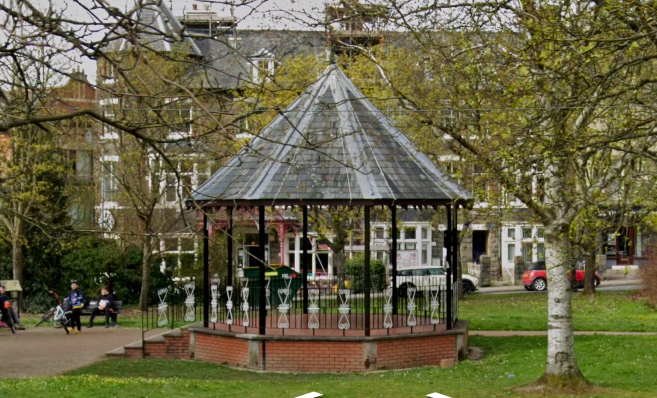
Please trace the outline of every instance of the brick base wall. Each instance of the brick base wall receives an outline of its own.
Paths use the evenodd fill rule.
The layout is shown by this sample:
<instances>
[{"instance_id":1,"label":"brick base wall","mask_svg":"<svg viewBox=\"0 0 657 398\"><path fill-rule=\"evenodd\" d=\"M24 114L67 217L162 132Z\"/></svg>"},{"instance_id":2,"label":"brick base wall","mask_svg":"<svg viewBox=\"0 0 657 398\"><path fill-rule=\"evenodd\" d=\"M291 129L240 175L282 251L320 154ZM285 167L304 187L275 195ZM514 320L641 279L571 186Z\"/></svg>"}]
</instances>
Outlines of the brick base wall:
<instances>
[{"instance_id":1,"label":"brick base wall","mask_svg":"<svg viewBox=\"0 0 657 398\"><path fill-rule=\"evenodd\" d=\"M228 332L199 328L184 329L181 336L164 335L164 341L146 341L143 350L143 358L193 359L201 361L267 371L320 372L342 373L347 372L364 372L383 369L399 369L426 366L449 366L455 364L459 357L459 351L467 351L467 322L459 322L459 326L453 330L429 333L388 336L333 338L294 336L264 336L243 334L239 335ZM142 352L141 347L126 347L126 356L130 358L142 358Z\"/></svg>"},{"instance_id":2,"label":"brick base wall","mask_svg":"<svg viewBox=\"0 0 657 398\"><path fill-rule=\"evenodd\" d=\"M249 341L244 339L240 339L233 337L228 337L218 336L200 333L195 333L194 336L195 341L194 346L194 359L202 361L227 365L249 367Z\"/></svg>"},{"instance_id":3,"label":"brick base wall","mask_svg":"<svg viewBox=\"0 0 657 398\"><path fill-rule=\"evenodd\" d=\"M457 357L457 352L456 335L445 335L441 336L433 336L405 339L387 340L377 342L377 369L397 369L426 366L440 366L446 360L451 360L456 361Z\"/></svg>"},{"instance_id":4,"label":"brick base wall","mask_svg":"<svg viewBox=\"0 0 657 398\"><path fill-rule=\"evenodd\" d=\"M329 372L333 373L352 372L365 372L363 342L305 341L266 341L265 345L267 370L274 371L315 372Z\"/></svg>"},{"instance_id":5,"label":"brick base wall","mask_svg":"<svg viewBox=\"0 0 657 398\"><path fill-rule=\"evenodd\" d=\"M190 359L190 330L184 329L181 336L164 336L165 342L150 342L146 341L144 345L143 354L144 358L178 359ZM129 352L128 356L131 356Z\"/></svg>"}]
</instances>

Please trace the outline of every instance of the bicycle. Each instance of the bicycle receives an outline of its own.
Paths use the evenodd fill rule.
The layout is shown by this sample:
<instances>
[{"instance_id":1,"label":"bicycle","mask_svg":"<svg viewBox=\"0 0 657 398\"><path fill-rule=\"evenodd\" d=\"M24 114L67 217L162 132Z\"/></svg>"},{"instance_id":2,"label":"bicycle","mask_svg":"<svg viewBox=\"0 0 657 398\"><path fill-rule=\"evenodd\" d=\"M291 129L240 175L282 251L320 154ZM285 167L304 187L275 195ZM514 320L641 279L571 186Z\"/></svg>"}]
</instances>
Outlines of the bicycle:
<instances>
[{"instance_id":1,"label":"bicycle","mask_svg":"<svg viewBox=\"0 0 657 398\"><path fill-rule=\"evenodd\" d=\"M42 318L34 327L37 327L43 323L51 320L58 312L58 308L60 308L63 303L56 291L53 289L47 290L50 294L54 296L58 303L55 307L53 307L44 314ZM60 328L63 326L59 320L53 318L53 326L56 328Z\"/></svg>"}]
</instances>

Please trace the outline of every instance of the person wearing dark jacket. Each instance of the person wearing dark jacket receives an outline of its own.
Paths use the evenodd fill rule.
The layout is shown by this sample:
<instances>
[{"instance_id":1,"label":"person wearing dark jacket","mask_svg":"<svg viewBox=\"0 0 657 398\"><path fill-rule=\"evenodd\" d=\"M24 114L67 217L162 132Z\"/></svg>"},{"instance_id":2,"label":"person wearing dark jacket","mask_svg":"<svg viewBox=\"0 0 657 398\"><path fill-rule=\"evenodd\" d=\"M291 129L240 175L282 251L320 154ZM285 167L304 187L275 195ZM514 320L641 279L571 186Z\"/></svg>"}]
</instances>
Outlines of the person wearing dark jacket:
<instances>
[{"instance_id":1,"label":"person wearing dark jacket","mask_svg":"<svg viewBox=\"0 0 657 398\"><path fill-rule=\"evenodd\" d=\"M109 329L109 322L114 302L113 296L109 292L107 288L104 285L101 289L101 294L98 298L97 302L97 306L91 313L89 323L87 327L92 329L93 325L93 321L96 315L101 313L105 315L105 327Z\"/></svg>"},{"instance_id":2,"label":"person wearing dark jacket","mask_svg":"<svg viewBox=\"0 0 657 398\"><path fill-rule=\"evenodd\" d=\"M72 315L71 313L72 322L72 326L74 330L77 327L77 333L80 334L81 332L81 318L82 309L84 306L84 297L82 293L79 288L76 280L71 280L71 291L69 294L68 299L72 309Z\"/></svg>"},{"instance_id":3,"label":"person wearing dark jacket","mask_svg":"<svg viewBox=\"0 0 657 398\"><path fill-rule=\"evenodd\" d=\"M0 310L1 314L0 321L8 325L11 319L10 308L11 304L10 302L4 286L0 286Z\"/></svg>"}]
</instances>

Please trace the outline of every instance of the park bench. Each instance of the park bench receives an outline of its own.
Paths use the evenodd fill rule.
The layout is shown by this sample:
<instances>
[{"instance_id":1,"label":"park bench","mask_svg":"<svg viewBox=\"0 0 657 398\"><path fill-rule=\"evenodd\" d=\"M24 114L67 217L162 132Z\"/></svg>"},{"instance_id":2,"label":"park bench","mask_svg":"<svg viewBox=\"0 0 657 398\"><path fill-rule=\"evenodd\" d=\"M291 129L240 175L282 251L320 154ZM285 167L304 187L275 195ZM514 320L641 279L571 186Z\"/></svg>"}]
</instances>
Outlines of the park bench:
<instances>
[{"instance_id":1,"label":"park bench","mask_svg":"<svg viewBox=\"0 0 657 398\"><path fill-rule=\"evenodd\" d=\"M111 313L111 320L113 324L117 324L117 319L122 309L122 301L118 300L113 302L113 310ZM82 308L82 316L90 316L94 310L98 307L98 302L95 300L89 302Z\"/></svg>"}]
</instances>

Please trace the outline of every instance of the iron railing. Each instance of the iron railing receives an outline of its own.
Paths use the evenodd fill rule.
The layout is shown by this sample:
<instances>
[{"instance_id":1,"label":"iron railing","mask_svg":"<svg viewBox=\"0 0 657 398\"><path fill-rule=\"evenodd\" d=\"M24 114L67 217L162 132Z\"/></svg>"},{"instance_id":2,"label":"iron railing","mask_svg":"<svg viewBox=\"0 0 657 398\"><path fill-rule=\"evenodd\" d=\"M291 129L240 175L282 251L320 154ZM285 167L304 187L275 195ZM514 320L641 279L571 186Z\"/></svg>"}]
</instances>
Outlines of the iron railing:
<instances>
[{"instance_id":1,"label":"iron railing","mask_svg":"<svg viewBox=\"0 0 657 398\"><path fill-rule=\"evenodd\" d=\"M377 277L372 277L370 285L369 325L366 316L364 278L360 276L346 276L342 278L333 277L312 281L308 290L308 308L304 309L302 279L284 277L266 278L265 293L265 327L268 332L275 330L284 335L287 329L316 331L322 329L329 329L342 336L352 331L388 330L395 328L407 328L426 331L443 327L447 324L447 291L444 277L427 276L409 277L398 277L397 308L393 307L392 288L386 285ZM260 295L261 291L258 278L236 278L231 285L215 279L211 285L209 301L209 328L222 329L243 333L257 333L260 325ZM201 284L181 283L163 287L157 290L158 300L142 313L142 335L153 329L172 329L203 320L203 294ZM458 315L458 288L452 287L452 325L456 322Z\"/></svg>"},{"instance_id":2,"label":"iron railing","mask_svg":"<svg viewBox=\"0 0 657 398\"><path fill-rule=\"evenodd\" d=\"M303 293L300 280L279 278L267 279L265 292L266 298L266 310L265 325L267 329L312 329L371 330L446 324L446 287L444 278L426 277L407 277L399 281L397 308L393 308L392 288L381 283L376 277L372 278L370 293L369 318L369 326L366 319L365 294L363 276L347 276L343 278L328 278L317 281L308 289L308 309L303 309ZM216 308L212 307L210 311L210 328L219 325L228 325L234 331L252 332L251 328L259 328L259 300L261 292L259 280L254 278L238 278L229 287L224 284L216 284Z\"/></svg>"}]
</instances>

